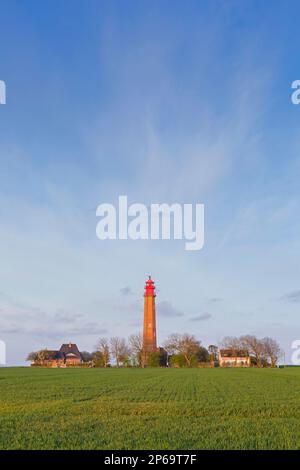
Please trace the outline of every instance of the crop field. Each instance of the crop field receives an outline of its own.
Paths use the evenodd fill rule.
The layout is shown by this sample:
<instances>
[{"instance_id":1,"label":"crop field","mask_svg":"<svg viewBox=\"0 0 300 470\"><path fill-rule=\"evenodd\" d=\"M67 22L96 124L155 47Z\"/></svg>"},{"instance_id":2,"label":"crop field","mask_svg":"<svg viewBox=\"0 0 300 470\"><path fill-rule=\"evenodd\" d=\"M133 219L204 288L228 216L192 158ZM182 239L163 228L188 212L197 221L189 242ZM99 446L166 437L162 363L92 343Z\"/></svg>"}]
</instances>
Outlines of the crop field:
<instances>
[{"instance_id":1,"label":"crop field","mask_svg":"<svg viewBox=\"0 0 300 470\"><path fill-rule=\"evenodd\" d=\"M300 449L300 368L268 369L70 369L1 368L0 373L0 449L7 449L204 449Z\"/></svg>"}]
</instances>

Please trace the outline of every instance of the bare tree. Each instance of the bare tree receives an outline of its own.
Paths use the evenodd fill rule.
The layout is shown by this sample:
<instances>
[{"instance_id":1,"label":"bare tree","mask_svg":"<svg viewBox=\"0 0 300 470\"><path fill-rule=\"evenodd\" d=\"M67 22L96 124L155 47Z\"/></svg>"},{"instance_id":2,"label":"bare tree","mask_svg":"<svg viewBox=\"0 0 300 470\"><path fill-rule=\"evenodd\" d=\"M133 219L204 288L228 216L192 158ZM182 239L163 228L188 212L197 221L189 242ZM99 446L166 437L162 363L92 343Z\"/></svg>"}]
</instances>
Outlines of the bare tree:
<instances>
[{"instance_id":1,"label":"bare tree","mask_svg":"<svg viewBox=\"0 0 300 470\"><path fill-rule=\"evenodd\" d=\"M120 364L123 364L127 362L130 355L130 350L124 338L116 337L112 337L110 341L111 348L111 352L116 362L117 367L120 367Z\"/></svg>"},{"instance_id":2,"label":"bare tree","mask_svg":"<svg viewBox=\"0 0 300 470\"><path fill-rule=\"evenodd\" d=\"M233 336L225 336L221 342L221 347L225 349L229 349L233 351L237 351L244 348L241 340L241 338Z\"/></svg>"},{"instance_id":3,"label":"bare tree","mask_svg":"<svg viewBox=\"0 0 300 470\"><path fill-rule=\"evenodd\" d=\"M256 361L257 367L262 367L264 362L264 349L262 341L257 338L256 336L252 335L245 335L240 338L242 346L242 348L248 350L249 354L255 357Z\"/></svg>"},{"instance_id":4,"label":"bare tree","mask_svg":"<svg viewBox=\"0 0 300 470\"><path fill-rule=\"evenodd\" d=\"M169 354L181 354L184 358L188 367L192 366L191 365L191 361L193 356L197 354L202 344L196 339L194 335L191 335L186 333L181 335L179 334L174 334L170 335L166 342L164 346Z\"/></svg>"},{"instance_id":5,"label":"bare tree","mask_svg":"<svg viewBox=\"0 0 300 470\"><path fill-rule=\"evenodd\" d=\"M96 351L101 357L102 362L103 360L103 367L107 367L109 363L110 358L110 354L109 343L108 339L104 337L100 337L97 343L96 350Z\"/></svg>"},{"instance_id":6,"label":"bare tree","mask_svg":"<svg viewBox=\"0 0 300 470\"><path fill-rule=\"evenodd\" d=\"M43 349L38 351L29 353L26 359L26 361L29 361L37 363L42 363L50 359L51 352L46 349Z\"/></svg>"},{"instance_id":7,"label":"bare tree","mask_svg":"<svg viewBox=\"0 0 300 470\"><path fill-rule=\"evenodd\" d=\"M39 362L43 362L49 360L50 356L50 352L46 349L44 349L39 351L38 350L36 360Z\"/></svg>"},{"instance_id":8,"label":"bare tree","mask_svg":"<svg viewBox=\"0 0 300 470\"><path fill-rule=\"evenodd\" d=\"M132 355L136 358L140 367L142 364L142 359L143 341L143 337L141 333L137 333L139 334L133 334L129 336L129 343Z\"/></svg>"},{"instance_id":9,"label":"bare tree","mask_svg":"<svg viewBox=\"0 0 300 470\"><path fill-rule=\"evenodd\" d=\"M279 359L282 354L282 352L280 346L277 341L269 337L266 337L261 340L263 349L264 350L264 354L267 360L271 361L270 362L271 367L276 367L277 364Z\"/></svg>"}]
</instances>

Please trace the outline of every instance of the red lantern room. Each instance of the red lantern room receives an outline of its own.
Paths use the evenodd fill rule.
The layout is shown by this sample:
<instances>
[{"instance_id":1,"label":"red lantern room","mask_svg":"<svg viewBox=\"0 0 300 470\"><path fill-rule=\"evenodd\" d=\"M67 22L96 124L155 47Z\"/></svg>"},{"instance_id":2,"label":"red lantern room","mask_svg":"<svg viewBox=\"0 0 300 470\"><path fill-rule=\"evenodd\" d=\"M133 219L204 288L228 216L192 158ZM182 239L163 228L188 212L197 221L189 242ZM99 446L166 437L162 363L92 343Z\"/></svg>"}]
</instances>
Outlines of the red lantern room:
<instances>
[{"instance_id":1,"label":"red lantern room","mask_svg":"<svg viewBox=\"0 0 300 470\"><path fill-rule=\"evenodd\" d=\"M155 291L155 286L153 280L152 281L151 276L149 276L149 277L145 284L145 290L144 295L147 296L156 296Z\"/></svg>"}]
</instances>

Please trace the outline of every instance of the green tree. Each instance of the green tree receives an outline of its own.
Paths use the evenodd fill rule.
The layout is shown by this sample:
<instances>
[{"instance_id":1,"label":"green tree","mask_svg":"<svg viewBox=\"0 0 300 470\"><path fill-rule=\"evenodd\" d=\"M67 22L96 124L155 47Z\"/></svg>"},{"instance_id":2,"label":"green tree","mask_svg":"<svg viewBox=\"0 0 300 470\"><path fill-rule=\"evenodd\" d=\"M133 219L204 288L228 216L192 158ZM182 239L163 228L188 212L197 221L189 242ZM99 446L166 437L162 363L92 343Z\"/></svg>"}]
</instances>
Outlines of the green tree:
<instances>
[{"instance_id":1,"label":"green tree","mask_svg":"<svg viewBox=\"0 0 300 470\"><path fill-rule=\"evenodd\" d=\"M169 363L171 367L178 367L183 368L181 367L186 367L186 361L183 355L181 354L172 354L169 359Z\"/></svg>"},{"instance_id":2,"label":"green tree","mask_svg":"<svg viewBox=\"0 0 300 470\"><path fill-rule=\"evenodd\" d=\"M81 354L83 361L84 362L88 362L92 361L93 357L93 354L87 351L82 351Z\"/></svg>"},{"instance_id":3,"label":"green tree","mask_svg":"<svg viewBox=\"0 0 300 470\"><path fill-rule=\"evenodd\" d=\"M181 335L179 334L174 334L170 335L166 342L164 347L169 354L181 355L184 357L185 361L187 367L191 367L193 358L198 354L201 347L201 343L197 340L195 336L187 333Z\"/></svg>"},{"instance_id":4,"label":"green tree","mask_svg":"<svg viewBox=\"0 0 300 470\"><path fill-rule=\"evenodd\" d=\"M197 361L200 362L204 363L205 362L209 362L210 360L210 355L208 351L205 347L200 346L198 352L196 354Z\"/></svg>"},{"instance_id":5,"label":"green tree","mask_svg":"<svg viewBox=\"0 0 300 470\"><path fill-rule=\"evenodd\" d=\"M218 347L215 345L209 345L208 348L208 352L210 357L210 361L217 361L218 359Z\"/></svg>"},{"instance_id":6,"label":"green tree","mask_svg":"<svg viewBox=\"0 0 300 470\"><path fill-rule=\"evenodd\" d=\"M38 352L30 352L27 357L26 360L27 361L36 362L38 358Z\"/></svg>"},{"instance_id":7,"label":"green tree","mask_svg":"<svg viewBox=\"0 0 300 470\"><path fill-rule=\"evenodd\" d=\"M92 358L94 366L95 367L103 368L108 366L107 362L106 361L102 352L100 351L96 351L92 354Z\"/></svg>"},{"instance_id":8,"label":"green tree","mask_svg":"<svg viewBox=\"0 0 300 470\"><path fill-rule=\"evenodd\" d=\"M162 348L158 349L160 350L151 353L148 358L148 366L151 367L166 367L167 365L167 352Z\"/></svg>"}]
</instances>

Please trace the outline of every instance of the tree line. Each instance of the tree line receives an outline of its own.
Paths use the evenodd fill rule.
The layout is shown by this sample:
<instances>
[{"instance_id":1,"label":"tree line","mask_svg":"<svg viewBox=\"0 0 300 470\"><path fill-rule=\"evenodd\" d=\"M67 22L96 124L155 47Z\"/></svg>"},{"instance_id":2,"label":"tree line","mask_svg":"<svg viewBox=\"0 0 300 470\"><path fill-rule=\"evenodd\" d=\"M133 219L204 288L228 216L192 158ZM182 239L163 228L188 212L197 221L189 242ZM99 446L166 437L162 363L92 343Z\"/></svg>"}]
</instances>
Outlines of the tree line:
<instances>
[{"instance_id":1,"label":"tree line","mask_svg":"<svg viewBox=\"0 0 300 470\"><path fill-rule=\"evenodd\" d=\"M222 343L222 347L233 351L237 351L244 350L248 352L251 358L252 364L258 367L265 367L269 366L274 367L278 364L279 359L282 357L283 353L278 342L274 339L270 337L265 337L261 339L258 338L254 335L245 335L238 337L232 336L228 336L223 339Z\"/></svg>"},{"instance_id":2,"label":"tree line","mask_svg":"<svg viewBox=\"0 0 300 470\"><path fill-rule=\"evenodd\" d=\"M205 348L197 338L193 335L186 333L184 334L171 334L164 343L163 347L147 356L147 365L150 367L197 367L201 366L217 365L218 361L219 346L211 345ZM111 367L112 363L117 367L143 367L143 339L141 334L133 334L127 339L120 337L110 337L112 338L100 337L93 352L82 351L81 355L84 362L94 367ZM277 341L272 338L267 337L260 339L253 335L246 335L238 337L229 336L224 338L220 343L220 347L231 351L233 355L241 351L247 351L250 356L252 365L259 367L275 367L277 364L282 354L280 347ZM37 352L33 352L28 355L27 360L32 361L40 361L47 360L47 350L42 350Z\"/></svg>"},{"instance_id":3,"label":"tree line","mask_svg":"<svg viewBox=\"0 0 300 470\"><path fill-rule=\"evenodd\" d=\"M149 354L147 358L147 364L151 367L165 367L168 365L182 367L190 367L198 365L201 362L205 363L210 361L210 355L207 349L202 346L200 341L193 335L185 334L171 334L163 346L156 351ZM141 334L129 335L128 342L124 338L114 337L110 339L104 338L99 339L96 350L92 355L92 359L95 365L99 367L108 367L112 358L117 367L124 366L132 366L143 367L143 339Z\"/></svg>"}]
</instances>

